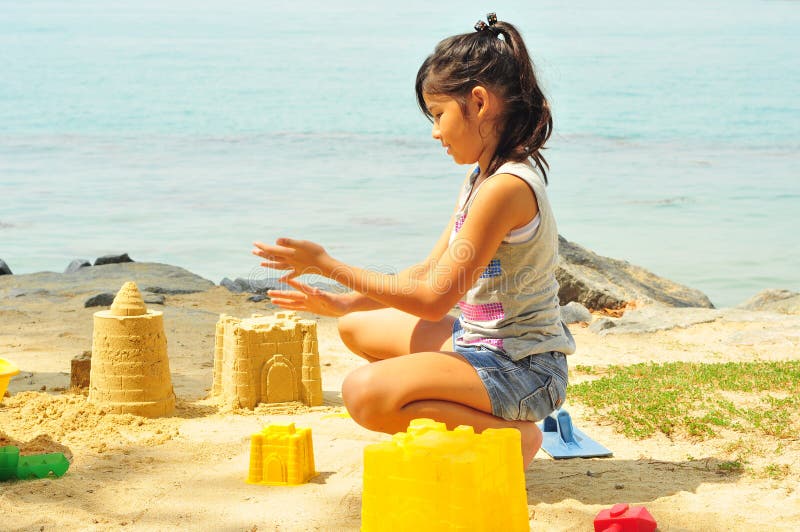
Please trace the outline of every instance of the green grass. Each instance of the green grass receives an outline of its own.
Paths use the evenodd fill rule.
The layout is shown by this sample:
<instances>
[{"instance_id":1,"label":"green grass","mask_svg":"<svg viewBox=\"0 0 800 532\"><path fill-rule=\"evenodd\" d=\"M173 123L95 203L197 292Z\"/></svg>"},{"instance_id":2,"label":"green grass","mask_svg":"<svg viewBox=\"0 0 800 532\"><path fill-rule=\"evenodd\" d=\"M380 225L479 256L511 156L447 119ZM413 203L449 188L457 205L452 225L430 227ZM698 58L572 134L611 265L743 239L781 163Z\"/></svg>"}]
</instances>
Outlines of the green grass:
<instances>
[{"instance_id":1,"label":"green grass","mask_svg":"<svg viewBox=\"0 0 800 532\"><path fill-rule=\"evenodd\" d=\"M738 460L730 461L721 462L717 465L718 470L730 473L734 473L743 471L744 466L742 462Z\"/></svg>"},{"instance_id":2,"label":"green grass","mask_svg":"<svg viewBox=\"0 0 800 532\"><path fill-rule=\"evenodd\" d=\"M764 468L763 475L768 478L775 480L783 480L789 475L790 469L787 464L769 464Z\"/></svg>"},{"instance_id":3,"label":"green grass","mask_svg":"<svg viewBox=\"0 0 800 532\"><path fill-rule=\"evenodd\" d=\"M595 414L610 420L621 433L634 438L644 438L659 432L671 437L684 435L698 440L716 436L721 428L743 433L759 433L783 439L796 436L800 427L800 361L762 362L704 364L683 362L638 364L629 366L612 366L607 368L575 367L574 372L597 378L570 386L568 393L570 400L582 403L594 409Z\"/></svg>"}]
</instances>

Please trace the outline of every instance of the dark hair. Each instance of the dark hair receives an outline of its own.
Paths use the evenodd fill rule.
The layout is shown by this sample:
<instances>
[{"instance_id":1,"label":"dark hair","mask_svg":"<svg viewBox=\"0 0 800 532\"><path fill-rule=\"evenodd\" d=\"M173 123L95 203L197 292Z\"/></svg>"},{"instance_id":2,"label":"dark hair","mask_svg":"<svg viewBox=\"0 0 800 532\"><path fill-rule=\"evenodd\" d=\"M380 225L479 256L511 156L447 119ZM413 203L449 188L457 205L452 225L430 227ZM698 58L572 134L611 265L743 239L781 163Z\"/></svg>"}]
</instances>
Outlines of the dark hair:
<instances>
[{"instance_id":1,"label":"dark hair","mask_svg":"<svg viewBox=\"0 0 800 532\"><path fill-rule=\"evenodd\" d=\"M496 92L505 102L503 114L498 118L501 128L498 145L487 172L492 173L506 160L521 161L531 158L547 183L548 164L541 152L553 129L553 122L549 104L538 85L527 49L519 32L512 24L500 21L481 30L454 36L442 40L425 60L418 71L415 86L418 105L424 114L432 121L432 116L423 98L423 93L446 95L457 99L465 109L466 97L475 86L482 85Z\"/></svg>"}]
</instances>

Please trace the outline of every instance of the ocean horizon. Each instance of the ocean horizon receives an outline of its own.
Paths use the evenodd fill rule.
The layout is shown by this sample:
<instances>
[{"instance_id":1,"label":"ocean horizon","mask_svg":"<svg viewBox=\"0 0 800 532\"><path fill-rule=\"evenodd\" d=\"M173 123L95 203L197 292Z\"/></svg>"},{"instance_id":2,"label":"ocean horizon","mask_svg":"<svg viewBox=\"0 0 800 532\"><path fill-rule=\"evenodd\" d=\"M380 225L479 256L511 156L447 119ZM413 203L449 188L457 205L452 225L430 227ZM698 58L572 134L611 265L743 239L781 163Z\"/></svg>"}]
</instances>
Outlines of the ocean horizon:
<instances>
[{"instance_id":1,"label":"ocean horizon","mask_svg":"<svg viewBox=\"0 0 800 532\"><path fill-rule=\"evenodd\" d=\"M466 1L456 10L415 0L403 3L262 3L251 0L142 2L134 6L109 6L97 0L69 3L34 0L4 7L0 20L0 254L16 274L63 270L71 260L127 251L134 260L175 264L210 279L269 276L250 253L252 241L288 236L318 241L336 258L368 268L395 272L424 258L447 222L467 168L454 165L430 136L430 125L415 106L413 82L419 64L441 38L470 29L487 7ZM550 164L548 191L562 236L599 254L628 261L705 293L717 307L735 306L767 287L800 290L800 239L795 228L800 197L800 75L795 54L800 47L800 4L786 1L685 2L654 6L612 0L603 4L499 3L490 7L521 29L554 112L555 130L545 154Z\"/></svg>"}]
</instances>

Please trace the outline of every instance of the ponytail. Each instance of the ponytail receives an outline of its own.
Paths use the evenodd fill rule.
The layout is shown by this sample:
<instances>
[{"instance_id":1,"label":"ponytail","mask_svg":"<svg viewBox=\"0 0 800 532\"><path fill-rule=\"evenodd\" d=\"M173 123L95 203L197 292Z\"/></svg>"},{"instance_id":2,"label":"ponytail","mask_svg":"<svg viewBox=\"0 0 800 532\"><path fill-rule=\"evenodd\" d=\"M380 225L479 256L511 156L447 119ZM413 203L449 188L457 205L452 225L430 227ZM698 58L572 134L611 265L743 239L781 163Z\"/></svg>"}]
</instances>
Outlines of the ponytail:
<instances>
[{"instance_id":1,"label":"ponytail","mask_svg":"<svg viewBox=\"0 0 800 532\"><path fill-rule=\"evenodd\" d=\"M466 96L477 85L485 86L497 92L504 102L503 113L497 119L501 127L497 149L486 172L493 173L506 161L523 161L530 158L547 184L548 163L541 153L553 130L553 121L549 105L537 82L531 60L523 40L517 29L511 23L490 21L491 25L477 24L475 32L453 36L441 41L423 63L418 72L415 87L418 104L425 115L432 119L423 97L423 93L448 95L460 101L465 108Z\"/></svg>"}]
</instances>

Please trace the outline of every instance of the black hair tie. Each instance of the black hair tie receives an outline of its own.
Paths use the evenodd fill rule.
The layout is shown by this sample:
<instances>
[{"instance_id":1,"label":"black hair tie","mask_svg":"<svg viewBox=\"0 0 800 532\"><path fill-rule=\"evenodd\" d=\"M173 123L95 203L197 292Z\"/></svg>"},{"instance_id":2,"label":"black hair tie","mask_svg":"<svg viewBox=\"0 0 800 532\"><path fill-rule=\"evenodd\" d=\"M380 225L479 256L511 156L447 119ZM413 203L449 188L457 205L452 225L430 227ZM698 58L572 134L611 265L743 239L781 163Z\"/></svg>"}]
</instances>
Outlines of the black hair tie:
<instances>
[{"instance_id":1,"label":"black hair tie","mask_svg":"<svg viewBox=\"0 0 800 532\"><path fill-rule=\"evenodd\" d=\"M497 23L497 18L496 13L488 13L486 17L488 24L482 20L477 21L474 26L475 31L483 31L489 29Z\"/></svg>"}]
</instances>

